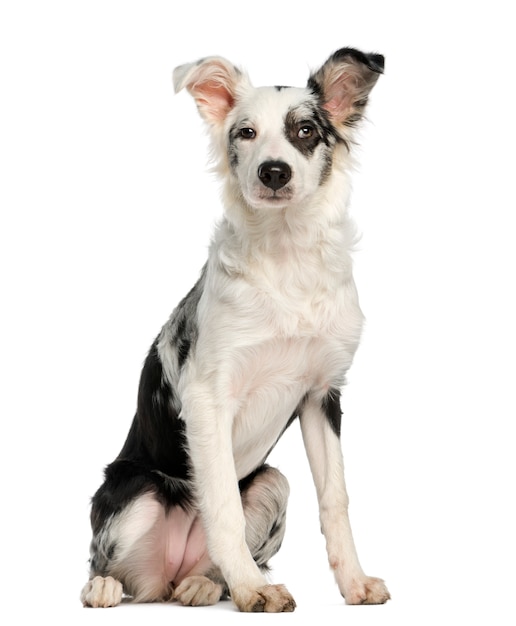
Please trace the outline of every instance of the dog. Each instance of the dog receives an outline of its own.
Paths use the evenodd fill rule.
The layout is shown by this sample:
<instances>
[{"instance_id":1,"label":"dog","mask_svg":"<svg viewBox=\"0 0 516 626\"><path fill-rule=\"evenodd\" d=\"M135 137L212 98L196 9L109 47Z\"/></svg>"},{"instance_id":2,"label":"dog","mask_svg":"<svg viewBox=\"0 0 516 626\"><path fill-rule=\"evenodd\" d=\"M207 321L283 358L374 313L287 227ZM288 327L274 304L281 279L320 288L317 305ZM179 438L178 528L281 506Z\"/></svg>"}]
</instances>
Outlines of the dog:
<instances>
[{"instance_id":1,"label":"dog","mask_svg":"<svg viewBox=\"0 0 516 626\"><path fill-rule=\"evenodd\" d=\"M222 57L210 57L174 69L174 87L189 91L210 131L216 170L223 181L224 216L216 228L206 262L194 287L175 309L149 350L139 384L136 413L120 455L105 469L105 480L92 499L90 578L80 595L84 606L105 607L120 604L124 593L136 602L176 601L184 605L211 605L229 596L241 612L293 612L296 602L284 586L267 582L268 561L279 549L284 536L289 483L279 471L265 463L270 451L293 420L299 419L319 503L321 528L326 540L329 563L342 596L348 604L381 604L391 598L383 580L364 575L352 539L340 441L341 416L340 392L360 339L363 320L353 279L350 253L356 236L347 212L353 136L366 106L370 92L384 68L383 56L345 47L332 54L320 68L309 76L306 87L253 87L245 73Z\"/></svg>"}]
</instances>

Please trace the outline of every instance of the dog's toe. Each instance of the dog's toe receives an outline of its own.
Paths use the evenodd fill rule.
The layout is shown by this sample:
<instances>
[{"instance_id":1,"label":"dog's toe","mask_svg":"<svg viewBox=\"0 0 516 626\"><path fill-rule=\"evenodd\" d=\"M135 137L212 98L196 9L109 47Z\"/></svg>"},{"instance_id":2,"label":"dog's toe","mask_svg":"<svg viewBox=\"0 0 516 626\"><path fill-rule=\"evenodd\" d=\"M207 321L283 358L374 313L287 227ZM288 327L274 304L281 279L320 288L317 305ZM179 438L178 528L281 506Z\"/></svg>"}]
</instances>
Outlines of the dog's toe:
<instances>
[{"instance_id":1,"label":"dog's toe","mask_svg":"<svg viewBox=\"0 0 516 626\"><path fill-rule=\"evenodd\" d=\"M182 604L188 606L206 606L216 604L220 599L224 590L221 585L214 582L204 576L190 576L182 581L174 591L173 598Z\"/></svg>"},{"instance_id":2,"label":"dog's toe","mask_svg":"<svg viewBox=\"0 0 516 626\"><path fill-rule=\"evenodd\" d=\"M100 576L96 576L86 584L81 593L81 600L84 606L97 608L100 607L104 608L116 606L121 603L123 592L123 588L121 583L110 576L104 578Z\"/></svg>"},{"instance_id":3,"label":"dog's toe","mask_svg":"<svg viewBox=\"0 0 516 626\"><path fill-rule=\"evenodd\" d=\"M344 594L345 599L347 604L357 605L362 604L382 604L389 600L391 596L383 580L372 577L365 577L359 580L354 580Z\"/></svg>"},{"instance_id":4,"label":"dog's toe","mask_svg":"<svg viewBox=\"0 0 516 626\"><path fill-rule=\"evenodd\" d=\"M233 599L240 611L247 612L269 612L274 613L294 611L296 604L293 598L284 585L265 585L255 590L241 591L231 595Z\"/></svg>"}]
</instances>

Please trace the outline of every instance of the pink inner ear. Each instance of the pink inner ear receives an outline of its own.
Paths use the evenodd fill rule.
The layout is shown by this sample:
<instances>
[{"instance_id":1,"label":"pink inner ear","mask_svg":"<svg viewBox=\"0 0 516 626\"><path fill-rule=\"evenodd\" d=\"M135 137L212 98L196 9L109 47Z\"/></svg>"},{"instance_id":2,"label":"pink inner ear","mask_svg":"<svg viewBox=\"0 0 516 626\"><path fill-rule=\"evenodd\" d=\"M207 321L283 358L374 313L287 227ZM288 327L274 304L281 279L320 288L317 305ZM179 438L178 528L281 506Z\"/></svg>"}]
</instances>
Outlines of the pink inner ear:
<instances>
[{"instance_id":1,"label":"pink inner ear","mask_svg":"<svg viewBox=\"0 0 516 626\"><path fill-rule=\"evenodd\" d=\"M344 121L351 111L352 107L352 103L349 94L346 94L344 90L340 90L340 93L330 98L323 106L328 112L333 120L340 122Z\"/></svg>"},{"instance_id":2,"label":"pink inner ear","mask_svg":"<svg viewBox=\"0 0 516 626\"><path fill-rule=\"evenodd\" d=\"M352 76L347 72L343 72L340 67L329 76L325 91L327 98L324 107L330 114L332 118L338 121L343 121L348 114L352 103L352 94L349 92L352 87Z\"/></svg>"},{"instance_id":3,"label":"pink inner ear","mask_svg":"<svg viewBox=\"0 0 516 626\"><path fill-rule=\"evenodd\" d=\"M194 86L193 90L198 104L205 114L208 117L214 121L222 121L234 104L234 98L227 88L218 82L208 80Z\"/></svg>"},{"instance_id":4,"label":"pink inner ear","mask_svg":"<svg viewBox=\"0 0 516 626\"><path fill-rule=\"evenodd\" d=\"M324 104L324 108L333 116L337 116L341 103L341 99L340 99L336 96L332 98Z\"/></svg>"}]
</instances>

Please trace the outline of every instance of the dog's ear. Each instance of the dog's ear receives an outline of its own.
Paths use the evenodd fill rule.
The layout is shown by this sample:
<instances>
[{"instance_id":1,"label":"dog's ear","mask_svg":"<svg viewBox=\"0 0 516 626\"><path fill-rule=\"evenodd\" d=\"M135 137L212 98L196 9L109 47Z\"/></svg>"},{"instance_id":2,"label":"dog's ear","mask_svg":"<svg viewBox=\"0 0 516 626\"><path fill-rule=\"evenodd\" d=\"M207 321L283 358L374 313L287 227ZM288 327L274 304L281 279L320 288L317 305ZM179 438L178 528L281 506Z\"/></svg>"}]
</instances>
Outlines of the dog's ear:
<instances>
[{"instance_id":1,"label":"dog's ear","mask_svg":"<svg viewBox=\"0 0 516 626\"><path fill-rule=\"evenodd\" d=\"M329 114L331 120L337 124L352 125L361 118L370 92L384 69L384 57L379 54L367 54L352 48L343 48L336 52L325 62L321 68L310 76L308 82L308 88L321 97L324 107Z\"/></svg>"},{"instance_id":2,"label":"dog's ear","mask_svg":"<svg viewBox=\"0 0 516 626\"><path fill-rule=\"evenodd\" d=\"M176 68L173 73L173 80L176 93L185 87L194 98L201 115L207 122L215 125L221 123L234 105L236 97L237 85L246 78L241 71L225 59L221 57L208 57L195 63L183 65Z\"/></svg>"}]
</instances>

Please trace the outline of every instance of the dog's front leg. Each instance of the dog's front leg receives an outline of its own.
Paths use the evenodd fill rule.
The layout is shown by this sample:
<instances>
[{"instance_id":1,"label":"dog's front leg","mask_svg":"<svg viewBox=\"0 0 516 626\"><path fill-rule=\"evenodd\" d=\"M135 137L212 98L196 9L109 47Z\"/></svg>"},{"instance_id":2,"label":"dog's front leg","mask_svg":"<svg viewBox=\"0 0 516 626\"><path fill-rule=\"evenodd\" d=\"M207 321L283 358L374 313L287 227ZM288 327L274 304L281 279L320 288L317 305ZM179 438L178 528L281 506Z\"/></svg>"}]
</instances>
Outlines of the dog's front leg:
<instances>
[{"instance_id":1,"label":"dog's front leg","mask_svg":"<svg viewBox=\"0 0 516 626\"><path fill-rule=\"evenodd\" d=\"M232 430L233 416L228 408L217 407L208 400L213 394L196 386L195 397L183 404L183 412L185 417L188 447L193 468L197 499L206 534L208 549L212 561L220 570L229 588L230 594L239 610L249 612L282 612L295 610L295 602L283 585L269 585L252 557L245 540L245 522L232 449Z\"/></svg>"},{"instance_id":2,"label":"dog's front leg","mask_svg":"<svg viewBox=\"0 0 516 626\"><path fill-rule=\"evenodd\" d=\"M344 478L344 470L340 439L340 393L331 391L321 402L310 398L302 409L301 424L305 446L318 495L321 527L326 540L329 563L334 572L339 589L348 604L380 604L386 602L391 596L381 579L366 576L360 566L352 534L348 513L348 498Z\"/></svg>"}]
</instances>

